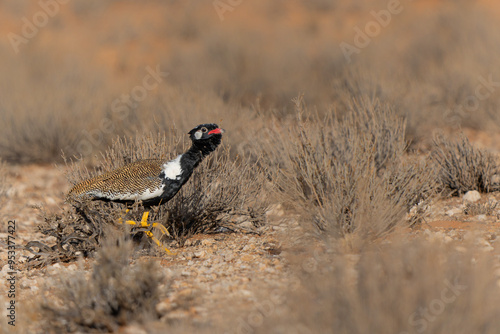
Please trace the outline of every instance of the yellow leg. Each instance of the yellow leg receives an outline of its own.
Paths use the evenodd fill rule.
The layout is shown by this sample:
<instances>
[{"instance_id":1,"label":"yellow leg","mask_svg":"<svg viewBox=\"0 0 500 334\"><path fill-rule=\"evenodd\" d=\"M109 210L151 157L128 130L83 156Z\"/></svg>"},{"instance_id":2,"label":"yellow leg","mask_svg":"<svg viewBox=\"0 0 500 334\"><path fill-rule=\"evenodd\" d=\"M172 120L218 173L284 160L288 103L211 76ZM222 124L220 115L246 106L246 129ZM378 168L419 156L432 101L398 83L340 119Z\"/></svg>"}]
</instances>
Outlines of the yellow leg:
<instances>
[{"instance_id":1,"label":"yellow leg","mask_svg":"<svg viewBox=\"0 0 500 334\"><path fill-rule=\"evenodd\" d=\"M147 227L151 226L152 228L156 228L160 230L164 236L165 234L170 236L170 234L166 228L166 227L159 223L154 223L150 225L147 221L149 216L149 211L145 211L143 215L140 223L130 220L125 221L125 224L132 225L139 225L142 227ZM168 254L172 255L176 254L172 252L166 247L155 237L151 231L145 231L146 235L152 239L157 245L165 250ZM123 224L123 220L121 217L118 222L122 224ZM126 213L130 212L127 208Z\"/></svg>"}]
</instances>

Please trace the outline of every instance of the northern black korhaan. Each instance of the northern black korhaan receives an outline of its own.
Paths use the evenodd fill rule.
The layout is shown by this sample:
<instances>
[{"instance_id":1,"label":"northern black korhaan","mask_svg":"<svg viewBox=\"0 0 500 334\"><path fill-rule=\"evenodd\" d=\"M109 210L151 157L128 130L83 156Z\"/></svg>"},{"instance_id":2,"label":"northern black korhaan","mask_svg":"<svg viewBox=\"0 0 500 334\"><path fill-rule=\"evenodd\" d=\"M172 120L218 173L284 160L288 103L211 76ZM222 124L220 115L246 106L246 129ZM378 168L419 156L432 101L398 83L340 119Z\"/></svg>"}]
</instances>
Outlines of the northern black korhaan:
<instances>
[{"instance_id":1,"label":"northern black korhaan","mask_svg":"<svg viewBox=\"0 0 500 334\"><path fill-rule=\"evenodd\" d=\"M200 124L188 133L193 144L185 153L178 155L175 159L168 161L160 159L151 159L139 160L119 168L94 177L77 184L68 192L68 201L95 200L112 201L130 204L140 200L146 209L140 222L126 221L127 224L149 227L147 221L149 213L149 207L166 203L175 196L180 189L190 178L194 170L204 158L216 149L221 142L223 130L216 124ZM157 227L164 233L168 234L167 228L156 222L152 227ZM153 235L151 231L146 232L158 245L162 245ZM167 252L171 253L166 247Z\"/></svg>"}]
</instances>

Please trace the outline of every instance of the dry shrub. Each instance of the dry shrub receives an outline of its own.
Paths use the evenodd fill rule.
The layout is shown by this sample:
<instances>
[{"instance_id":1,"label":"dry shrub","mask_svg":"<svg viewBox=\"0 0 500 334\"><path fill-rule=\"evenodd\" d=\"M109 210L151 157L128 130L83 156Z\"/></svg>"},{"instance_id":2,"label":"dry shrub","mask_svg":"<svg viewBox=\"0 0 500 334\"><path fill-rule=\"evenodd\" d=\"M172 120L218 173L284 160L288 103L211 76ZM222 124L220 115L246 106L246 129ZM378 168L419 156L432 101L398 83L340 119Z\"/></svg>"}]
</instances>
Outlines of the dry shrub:
<instances>
[{"instance_id":1,"label":"dry shrub","mask_svg":"<svg viewBox=\"0 0 500 334\"><path fill-rule=\"evenodd\" d=\"M468 191L475 190L482 192L490 192L499 190L500 186L497 181L499 172L497 165L496 157L492 154L486 151L475 148L469 141L465 135L461 133L458 140L451 141L441 136L434 138L434 147L432 153L432 157L438 167L438 171L439 181L443 188L448 190L455 195L459 195Z\"/></svg>"},{"instance_id":2,"label":"dry shrub","mask_svg":"<svg viewBox=\"0 0 500 334\"><path fill-rule=\"evenodd\" d=\"M205 233L225 231L243 231L256 232L255 227L260 226L263 222L266 205L266 197L263 191L265 184L265 175L262 169L248 164L243 157L236 161L231 160L227 149L220 147L217 152L212 153L195 171L193 175L174 198L164 205L153 207L148 222L159 222L166 226L175 239L182 244L186 238L196 233ZM80 253L86 255L96 249L109 232L106 227L119 225L117 221L125 216L125 206L118 203L87 201L79 203L71 203L73 207L58 215L43 215L45 219L39 228L43 234L56 237L56 245L49 247L38 242L31 242L27 246L40 248L41 253L37 253L36 260L70 260ZM111 170L140 159L152 158L171 159L176 155L167 152L180 152L186 150L173 128L168 138L161 134L117 140L110 149L103 154L98 168L89 171L81 161L70 164L69 182L75 184L85 179ZM140 222L144 209L140 203L136 203L125 217ZM136 228L131 232L144 232L143 228Z\"/></svg>"},{"instance_id":3,"label":"dry shrub","mask_svg":"<svg viewBox=\"0 0 500 334\"><path fill-rule=\"evenodd\" d=\"M29 260L27 264L28 268L35 267L39 267L56 262L66 262L74 260L79 256L88 256L94 252L104 240L116 233L107 222L115 222L124 217L124 211L123 207L116 205L112 205L112 209L108 210L103 210L99 203L87 202L75 204L73 208L65 210L59 214L49 214L41 209L41 214L42 221L37 227L42 234L55 238L55 244L51 246L36 240L32 240L26 244L25 249L34 254Z\"/></svg>"},{"instance_id":4,"label":"dry shrub","mask_svg":"<svg viewBox=\"0 0 500 334\"><path fill-rule=\"evenodd\" d=\"M419 238L412 240L402 240L398 242L372 245L358 255L338 253L331 251L317 252L306 257L297 270L298 284L293 286L287 298L290 313L284 318L270 317L258 332L289 333L442 333L495 333L500 325L500 312L496 306L500 301L500 292L498 288L498 276L495 271L499 264L490 254L473 248L458 248L456 243L445 245L439 242L431 242ZM314 266L304 264L314 262ZM301 261L296 257L292 261Z\"/></svg>"},{"instance_id":5,"label":"dry shrub","mask_svg":"<svg viewBox=\"0 0 500 334\"><path fill-rule=\"evenodd\" d=\"M355 232L362 236L378 237L389 231L402 221L404 213L430 195L434 186L432 172L425 162L414 162L404 157L406 146L404 139L404 121L393 114L388 106L368 99L354 101L352 109L340 122L329 117L323 121L312 116L310 120L303 120L305 112L299 98L296 102L299 114L298 124L287 131L277 127L270 140L273 144L266 147L267 157L271 162L281 166L282 171L278 186L280 194L298 208L303 215L313 220L318 228L340 236Z\"/></svg>"},{"instance_id":6,"label":"dry shrub","mask_svg":"<svg viewBox=\"0 0 500 334\"><path fill-rule=\"evenodd\" d=\"M89 278L83 270L71 273L66 276L56 278L56 284L47 291L51 296L50 300L44 300L41 307L45 321L46 331L51 333L70 332L114 332L121 326L136 323L144 323L149 320L158 318L154 307L158 301L163 276L157 264L153 262L142 262L134 265L130 264L132 252L131 242L120 239L110 239L97 254L95 263Z\"/></svg>"},{"instance_id":7,"label":"dry shrub","mask_svg":"<svg viewBox=\"0 0 500 334\"><path fill-rule=\"evenodd\" d=\"M494 214L495 210L498 206L499 202L492 200L489 201L485 203L471 203L469 202L465 203L465 206L463 210L463 213L467 215L486 215L490 216Z\"/></svg>"}]
</instances>

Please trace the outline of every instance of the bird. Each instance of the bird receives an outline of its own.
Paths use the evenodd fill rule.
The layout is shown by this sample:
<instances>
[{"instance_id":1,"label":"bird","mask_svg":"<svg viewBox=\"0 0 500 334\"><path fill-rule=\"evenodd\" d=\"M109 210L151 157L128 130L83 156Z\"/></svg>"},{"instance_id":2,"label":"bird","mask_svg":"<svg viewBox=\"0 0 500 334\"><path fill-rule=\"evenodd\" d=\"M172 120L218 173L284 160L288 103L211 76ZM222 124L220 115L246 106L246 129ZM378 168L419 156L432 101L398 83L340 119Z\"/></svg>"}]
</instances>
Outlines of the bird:
<instances>
[{"instance_id":1,"label":"bird","mask_svg":"<svg viewBox=\"0 0 500 334\"><path fill-rule=\"evenodd\" d=\"M166 203L174 197L182 187L190 178L196 168L204 158L217 149L221 142L225 130L213 123L199 124L188 133L192 143L189 149L172 160L158 159L148 159L138 160L124 166L85 180L73 186L67 194L67 202L81 202L87 200L95 200L107 202L117 202L129 205L141 200L145 209L140 223L128 220L124 223L131 225L139 225L143 227L158 228L164 234L169 235L168 230L160 223L147 224L150 207ZM170 250L162 245L158 239L154 237L151 231L146 231L146 235L152 239L157 245L164 248L168 254L173 254ZM123 219L119 219L118 223L123 223Z\"/></svg>"}]
</instances>

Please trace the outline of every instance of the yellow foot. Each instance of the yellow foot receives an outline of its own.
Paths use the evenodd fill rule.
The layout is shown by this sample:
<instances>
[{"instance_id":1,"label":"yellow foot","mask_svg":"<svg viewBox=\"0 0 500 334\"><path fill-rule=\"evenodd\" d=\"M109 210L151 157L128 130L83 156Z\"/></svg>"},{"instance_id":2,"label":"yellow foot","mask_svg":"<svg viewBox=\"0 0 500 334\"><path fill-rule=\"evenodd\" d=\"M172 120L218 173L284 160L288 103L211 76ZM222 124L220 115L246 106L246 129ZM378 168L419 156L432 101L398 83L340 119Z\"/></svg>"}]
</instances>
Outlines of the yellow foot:
<instances>
[{"instance_id":1,"label":"yellow foot","mask_svg":"<svg viewBox=\"0 0 500 334\"><path fill-rule=\"evenodd\" d=\"M148 224L147 219L148 221L149 211L145 211L142 217L141 222L131 221L133 220L128 220L124 222L122 218L118 219L118 223L136 226L139 225L144 228L150 227L152 228L156 228L162 232L162 235L166 235L170 236L170 234L164 225L158 223ZM170 255L176 255L166 247L155 237L151 231L145 231L145 234L153 240L158 246L162 248ZM130 212L127 208L126 213Z\"/></svg>"}]
</instances>

